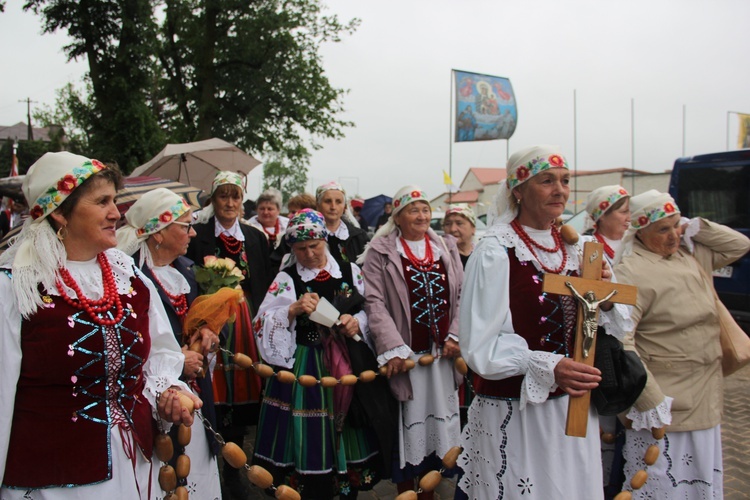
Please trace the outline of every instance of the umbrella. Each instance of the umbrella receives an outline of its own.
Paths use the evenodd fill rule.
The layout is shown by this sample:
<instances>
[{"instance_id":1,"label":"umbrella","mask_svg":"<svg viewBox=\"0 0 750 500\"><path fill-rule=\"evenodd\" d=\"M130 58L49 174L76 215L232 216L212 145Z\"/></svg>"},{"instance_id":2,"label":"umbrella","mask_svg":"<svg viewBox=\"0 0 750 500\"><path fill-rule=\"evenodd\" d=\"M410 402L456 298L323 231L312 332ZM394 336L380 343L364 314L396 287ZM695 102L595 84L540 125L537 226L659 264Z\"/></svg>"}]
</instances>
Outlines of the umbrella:
<instances>
[{"instance_id":1,"label":"umbrella","mask_svg":"<svg viewBox=\"0 0 750 500\"><path fill-rule=\"evenodd\" d=\"M133 203L137 200L144 194L156 188L166 188L184 197L194 210L201 209L201 205L199 197L202 192L200 188L187 185L171 180L145 176L137 177L131 177L124 178L125 187L117 193L116 203L121 214L124 215Z\"/></svg>"},{"instance_id":2,"label":"umbrella","mask_svg":"<svg viewBox=\"0 0 750 500\"><path fill-rule=\"evenodd\" d=\"M21 185L26 175L19 175L4 178L0 178L0 196L10 197L16 200L20 200L24 198L21 187Z\"/></svg>"},{"instance_id":3,"label":"umbrella","mask_svg":"<svg viewBox=\"0 0 750 500\"><path fill-rule=\"evenodd\" d=\"M368 226L372 227L376 226L378 219L383 213L383 208L385 203L389 203L392 201L391 197L381 194L366 200L360 214L366 222Z\"/></svg>"},{"instance_id":4,"label":"umbrella","mask_svg":"<svg viewBox=\"0 0 750 500\"><path fill-rule=\"evenodd\" d=\"M255 167L261 163L234 145L217 138L190 143L176 144L169 144L150 161L138 167L132 172L131 177L149 175L177 181L209 191L216 172L223 170L247 174Z\"/></svg>"}]
</instances>

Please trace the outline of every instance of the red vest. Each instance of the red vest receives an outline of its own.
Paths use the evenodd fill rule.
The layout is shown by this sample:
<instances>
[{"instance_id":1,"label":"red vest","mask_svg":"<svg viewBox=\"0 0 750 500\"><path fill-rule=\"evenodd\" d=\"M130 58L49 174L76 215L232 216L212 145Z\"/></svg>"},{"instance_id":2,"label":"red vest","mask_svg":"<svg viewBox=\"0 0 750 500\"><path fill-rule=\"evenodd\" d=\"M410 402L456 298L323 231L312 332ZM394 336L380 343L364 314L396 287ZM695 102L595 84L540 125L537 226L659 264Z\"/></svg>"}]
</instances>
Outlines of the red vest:
<instances>
[{"instance_id":1,"label":"red vest","mask_svg":"<svg viewBox=\"0 0 750 500\"><path fill-rule=\"evenodd\" d=\"M514 331L527 341L529 349L557 353L569 357L573 351L573 329L575 325L575 303L568 297L547 294L542 292L542 273L530 262L520 262L516 256L514 248L508 248L509 266L509 291L510 309L512 313ZM475 374L474 382L476 394L503 399L519 399L523 375L500 380L487 380ZM558 389L550 394L550 398L563 395L564 391ZM570 301L567 305L563 301Z\"/></svg>"},{"instance_id":2,"label":"red vest","mask_svg":"<svg viewBox=\"0 0 750 500\"><path fill-rule=\"evenodd\" d=\"M122 367L114 376L114 384L119 390L111 391L106 379L109 369L105 328L92 322L87 313L73 308L57 296L44 297L47 304L21 325L21 345L23 356L17 388L11 433L3 484L15 488L36 488L83 485L101 482L112 478L112 460L110 428L113 424L109 412L109 405L122 407L128 427L132 428L137 442L147 458L151 456L153 441L153 422L150 405L142 394L144 383L142 371L150 350L149 319L149 290L139 278L131 278L133 293L121 297L125 313L116 329Z\"/></svg>"}]
</instances>

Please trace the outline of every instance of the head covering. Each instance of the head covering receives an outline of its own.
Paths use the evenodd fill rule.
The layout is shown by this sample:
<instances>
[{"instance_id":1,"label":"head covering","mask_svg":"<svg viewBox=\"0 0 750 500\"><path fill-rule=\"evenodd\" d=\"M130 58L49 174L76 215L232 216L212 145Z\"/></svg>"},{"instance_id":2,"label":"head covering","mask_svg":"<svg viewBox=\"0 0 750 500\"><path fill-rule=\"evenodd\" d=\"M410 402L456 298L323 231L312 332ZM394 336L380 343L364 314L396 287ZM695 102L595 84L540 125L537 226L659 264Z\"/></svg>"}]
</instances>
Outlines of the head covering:
<instances>
[{"instance_id":1,"label":"head covering","mask_svg":"<svg viewBox=\"0 0 750 500\"><path fill-rule=\"evenodd\" d=\"M30 208L30 216L24 224L23 228L10 247L0 258L0 267L11 268L13 276L13 285L20 312L26 319L44 304L38 290L38 284L42 283L46 289L54 288L58 269L64 266L67 256L64 246L56 237L53 227L44 221L48 215L58 208L71 193L93 175L107 168L102 162L67 152L56 152L45 154L30 167L22 184L22 190Z\"/></svg>"},{"instance_id":2,"label":"head covering","mask_svg":"<svg viewBox=\"0 0 750 500\"><path fill-rule=\"evenodd\" d=\"M476 226L476 217L471 207L467 204L456 204L448 209L445 214L443 221L445 221L448 216L456 214L464 217L474 226Z\"/></svg>"},{"instance_id":3,"label":"head covering","mask_svg":"<svg viewBox=\"0 0 750 500\"><path fill-rule=\"evenodd\" d=\"M590 229L609 209L621 199L630 196L626 189L619 185L610 185L600 187L590 192L587 198L586 206L586 210L589 215L586 221L586 229Z\"/></svg>"},{"instance_id":4,"label":"head covering","mask_svg":"<svg viewBox=\"0 0 750 500\"><path fill-rule=\"evenodd\" d=\"M319 186L316 190L316 201L319 207L322 200L322 198L325 192L331 190L337 190L342 193L345 201L346 201L346 193L342 185L334 181L332 181ZM345 207L343 217L346 221L359 228L359 224L351 211L351 207L345 204Z\"/></svg>"},{"instance_id":5,"label":"head covering","mask_svg":"<svg viewBox=\"0 0 750 500\"><path fill-rule=\"evenodd\" d=\"M183 215L190 211L190 207L186 200L179 195L165 188L158 188L144 194L130 207L125 216L126 224L117 231L118 248L129 255L133 255L136 251L140 250L140 259L139 268L145 262L149 267L153 267L153 261L146 245L146 241L150 235L162 230Z\"/></svg>"},{"instance_id":6,"label":"head covering","mask_svg":"<svg viewBox=\"0 0 750 500\"><path fill-rule=\"evenodd\" d=\"M245 178L239 173L228 171L219 171L214 178L211 188L210 196L212 196L220 186L227 184L234 185L240 188L240 192L244 194L245 184ZM198 223L207 223L215 214L212 203L199 211L196 221Z\"/></svg>"},{"instance_id":7,"label":"head covering","mask_svg":"<svg viewBox=\"0 0 750 500\"><path fill-rule=\"evenodd\" d=\"M496 222L508 224L518 216L518 208L513 199L512 190L537 174L553 168L560 168L569 169L568 164L561 152L559 146L547 145L540 145L527 148L518 151L509 158L506 167L507 178L501 182L492 207L488 217L491 225Z\"/></svg>"},{"instance_id":8,"label":"head covering","mask_svg":"<svg viewBox=\"0 0 750 500\"><path fill-rule=\"evenodd\" d=\"M355 198L351 199L350 204L353 209L356 208L363 208L364 204L364 200L360 198Z\"/></svg>"},{"instance_id":9,"label":"head covering","mask_svg":"<svg viewBox=\"0 0 750 500\"><path fill-rule=\"evenodd\" d=\"M667 193L663 193L656 190L650 190L639 195L630 198L631 224L624 234L622 241L622 246L615 257L615 264L619 263L624 257L632 253L633 242L638 231L664 218L681 213L673 198Z\"/></svg>"},{"instance_id":10,"label":"head covering","mask_svg":"<svg viewBox=\"0 0 750 500\"><path fill-rule=\"evenodd\" d=\"M325 225L325 220L323 216L320 212L310 209L302 209L295 214L289 221L286 231L286 240L290 247L294 245L294 243L303 241L314 240L327 239L328 232Z\"/></svg>"}]
</instances>

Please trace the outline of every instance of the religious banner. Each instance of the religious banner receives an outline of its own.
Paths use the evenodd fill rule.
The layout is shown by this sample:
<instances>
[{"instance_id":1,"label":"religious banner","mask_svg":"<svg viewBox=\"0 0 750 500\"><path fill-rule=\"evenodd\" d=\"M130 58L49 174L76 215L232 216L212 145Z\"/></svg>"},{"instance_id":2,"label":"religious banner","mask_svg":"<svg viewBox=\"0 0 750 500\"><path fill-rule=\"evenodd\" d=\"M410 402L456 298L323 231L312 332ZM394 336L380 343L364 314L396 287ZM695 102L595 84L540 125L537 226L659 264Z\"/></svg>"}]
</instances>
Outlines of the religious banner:
<instances>
[{"instance_id":1,"label":"religious banner","mask_svg":"<svg viewBox=\"0 0 750 500\"><path fill-rule=\"evenodd\" d=\"M487 140L509 139L515 131L517 120L517 114L516 103L511 84L508 78L485 75L454 70L455 88L455 115L454 136L456 142L463 142Z\"/></svg>"},{"instance_id":2,"label":"religious banner","mask_svg":"<svg viewBox=\"0 0 750 500\"><path fill-rule=\"evenodd\" d=\"M738 149L746 149L750 148L750 114L737 113L739 120L739 128L737 144Z\"/></svg>"}]
</instances>

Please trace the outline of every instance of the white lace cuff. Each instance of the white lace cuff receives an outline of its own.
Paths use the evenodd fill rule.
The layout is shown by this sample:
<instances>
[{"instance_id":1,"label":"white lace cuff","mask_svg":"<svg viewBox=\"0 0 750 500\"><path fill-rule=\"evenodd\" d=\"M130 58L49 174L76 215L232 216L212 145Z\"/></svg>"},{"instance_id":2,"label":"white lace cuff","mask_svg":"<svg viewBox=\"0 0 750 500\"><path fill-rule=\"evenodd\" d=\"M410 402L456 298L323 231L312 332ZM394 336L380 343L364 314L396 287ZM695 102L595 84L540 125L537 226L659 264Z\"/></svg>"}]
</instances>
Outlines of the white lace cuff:
<instances>
[{"instance_id":1,"label":"white lace cuff","mask_svg":"<svg viewBox=\"0 0 750 500\"><path fill-rule=\"evenodd\" d=\"M520 410L525 409L526 403L538 404L546 401L550 393L557 389L557 385L555 381L554 370L556 366L564 356L563 355L540 351L532 351L528 361L527 371L521 386L520 397Z\"/></svg>"},{"instance_id":2,"label":"white lace cuff","mask_svg":"<svg viewBox=\"0 0 750 500\"><path fill-rule=\"evenodd\" d=\"M642 412L639 411L633 406L627 415L628 419L632 420L632 426L633 430L640 430L664 427L671 424L672 419L671 412L671 406L674 399L665 395L665 399L655 408Z\"/></svg>"},{"instance_id":3,"label":"white lace cuff","mask_svg":"<svg viewBox=\"0 0 750 500\"><path fill-rule=\"evenodd\" d=\"M386 364L389 360L395 358L408 359L413 353L409 346L402 344L402 345L384 352L377 357L378 366L382 366Z\"/></svg>"},{"instance_id":4,"label":"white lace cuff","mask_svg":"<svg viewBox=\"0 0 750 500\"><path fill-rule=\"evenodd\" d=\"M622 342L628 332L632 332L635 328L632 320L630 314L632 306L623 304L615 303L613 308L608 311L600 311L598 319L598 324L604 328L608 334L616 338Z\"/></svg>"},{"instance_id":5,"label":"white lace cuff","mask_svg":"<svg viewBox=\"0 0 750 500\"><path fill-rule=\"evenodd\" d=\"M260 331L256 333L261 356L266 363L291 369L295 361L294 356L296 349L296 338L292 333L296 324L296 317L290 326L288 315L289 307L280 307L275 310L268 312L261 317L261 326Z\"/></svg>"},{"instance_id":6,"label":"white lace cuff","mask_svg":"<svg viewBox=\"0 0 750 500\"><path fill-rule=\"evenodd\" d=\"M694 251L694 247L693 238L700 232L701 224L701 219L697 217L692 219L688 219L683 217L681 220L680 224L683 225L687 224L684 231L682 238L683 242L687 247L692 255Z\"/></svg>"}]
</instances>

